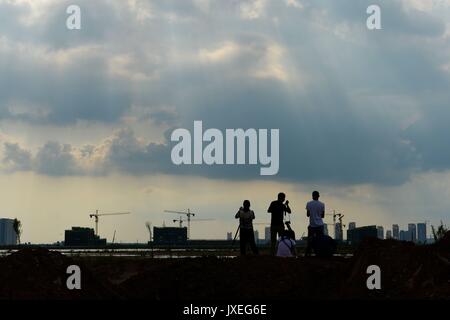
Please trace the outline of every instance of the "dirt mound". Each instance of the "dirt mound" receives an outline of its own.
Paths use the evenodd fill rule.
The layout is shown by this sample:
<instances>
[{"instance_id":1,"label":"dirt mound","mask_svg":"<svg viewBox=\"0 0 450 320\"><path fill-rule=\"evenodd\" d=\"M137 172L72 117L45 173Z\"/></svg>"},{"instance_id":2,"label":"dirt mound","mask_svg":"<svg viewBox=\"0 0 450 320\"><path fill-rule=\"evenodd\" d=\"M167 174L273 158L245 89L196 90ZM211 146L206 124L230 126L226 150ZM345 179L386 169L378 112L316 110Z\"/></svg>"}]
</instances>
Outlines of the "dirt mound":
<instances>
[{"instance_id":1,"label":"dirt mound","mask_svg":"<svg viewBox=\"0 0 450 320\"><path fill-rule=\"evenodd\" d=\"M110 257L70 258L59 253L41 249L24 249L0 260L0 299L105 299L118 298L122 299L177 300L192 301L207 300L288 300L335 299L340 298L355 299L450 299L450 251L441 245L419 246L406 242L372 239L365 242L357 249L353 258L349 259L340 257L326 258L312 257L308 258L286 259L267 256L253 256L231 259L212 257L175 259L138 259L130 257ZM74 264L81 268L82 290L68 290L66 286L67 274L67 267ZM368 276L366 272L368 265L378 265L381 269L381 290L368 290L366 284Z\"/></svg>"},{"instance_id":2,"label":"dirt mound","mask_svg":"<svg viewBox=\"0 0 450 320\"><path fill-rule=\"evenodd\" d=\"M130 298L144 298L158 300L184 300L191 301L200 299L207 300L254 299L288 299L337 298L338 290L340 286L339 274L344 270L346 263L343 258L322 259L318 258L300 259L286 259L266 256L258 257L241 257L234 259L221 259L212 257L191 259L180 259L169 261L149 261L149 267L146 271L127 280L121 286Z\"/></svg>"},{"instance_id":3,"label":"dirt mound","mask_svg":"<svg viewBox=\"0 0 450 320\"><path fill-rule=\"evenodd\" d=\"M0 260L0 299L75 299L84 298L88 299L101 298L111 298L115 297L114 291L109 286L99 282L89 271L86 267L70 258L63 255L57 252L52 252L45 249L38 248L36 249L26 249L20 250ZM79 266L81 270L81 290L67 290L66 281L69 275L66 273L67 267L74 264Z\"/></svg>"},{"instance_id":4,"label":"dirt mound","mask_svg":"<svg viewBox=\"0 0 450 320\"><path fill-rule=\"evenodd\" d=\"M440 247L444 249L450 250L450 231L447 231L443 237L437 244Z\"/></svg>"},{"instance_id":5,"label":"dirt mound","mask_svg":"<svg viewBox=\"0 0 450 320\"><path fill-rule=\"evenodd\" d=\"M449 252L434 246L417 246L410 242L390 240L367 239L357 250L351 262L342 290L342 297L353 298L397 298L401 299L410 298L417 299L450 298L450 288L449 284L450 274ZM369 265L378 265L381 270L381 290L367 290L366 281L369 276L366 272Z\"/></svg>"}]
</instances>

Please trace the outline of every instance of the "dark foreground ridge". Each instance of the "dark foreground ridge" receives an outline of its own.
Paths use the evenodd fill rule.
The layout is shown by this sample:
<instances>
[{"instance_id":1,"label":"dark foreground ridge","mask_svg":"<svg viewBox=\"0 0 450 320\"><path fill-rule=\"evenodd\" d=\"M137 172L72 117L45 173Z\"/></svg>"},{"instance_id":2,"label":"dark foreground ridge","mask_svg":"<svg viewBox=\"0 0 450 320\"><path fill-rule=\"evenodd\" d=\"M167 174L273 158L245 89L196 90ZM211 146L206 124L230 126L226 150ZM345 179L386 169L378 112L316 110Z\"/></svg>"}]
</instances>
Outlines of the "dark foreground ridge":
<instances>
[{"instance_id":1,"label":"dark foreground ridge","mask_svg":"<svg viewBox=\"0 0 450 320\"><path fill-rule=\"evenodd\" d=\"M268 256L250 257L240 257L233 259L211 257L176 259L157 259L124 257L72 258L44 249L23 249L0 260L0 299L147 299L155 301L182 300L186 301L239 299L246 300L268 299L272 300L333 299L450 299L450 238L448 233L441 245L419 246L406 242L373 239L365 241L357 250L352 258L320 258L316 257L289 259ZM66 286L66 268L74 264L81 267L82 290L68 290ZM381 290L367 290L366 281L369 276L366 272L367 267L374 264L381 268Z\"/></svg>"}]
</instances>

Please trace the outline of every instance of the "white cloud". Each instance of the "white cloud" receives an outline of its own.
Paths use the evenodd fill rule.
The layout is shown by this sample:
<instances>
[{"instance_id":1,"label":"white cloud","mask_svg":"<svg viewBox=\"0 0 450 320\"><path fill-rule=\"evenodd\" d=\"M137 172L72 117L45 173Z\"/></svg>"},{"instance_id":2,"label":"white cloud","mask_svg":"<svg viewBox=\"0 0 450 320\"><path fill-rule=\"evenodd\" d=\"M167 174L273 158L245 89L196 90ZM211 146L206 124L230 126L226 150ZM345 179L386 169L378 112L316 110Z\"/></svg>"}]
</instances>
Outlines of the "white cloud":
<instances>
[{"instance_id":1,"label":"white cloud","mask_svg":"<svg viewBox=\"0 0 450 320\"><path fill-rule=\"evenodd\" d=\"M159 78L158 77L157 73L150 74L140 70L138 64L131 54L128 53L124 54L119 54L108 58L108 66L110 75L114 77L122 77L127 79L131 81L146 81L151 80Z\"/></svg>"},{"instance_id":2,"label":"white cloud","mask_svg":"<svg viewBox=\"0 0 450 320\"><path fill-rule=\"evenodd\" d=\"M289 81L289 74L287 70L284 65L285 58L284 55L284 49L280 46L276 44L270 44L266 49L265 55L263 60L260 64L257 70L254 71L253 74L256 78L263 78L261 79L271 78L282 81Z\"/></svg>"},{"instance_id":3,"label":"white cloud","mask_svg":"<svg viewBox=\"0 0 450 320\"><path fill-rule=\"evenodd\" d=\"M152 9L150 2L143 0L128 0L127 3L130 10L135 16L135 17L138 22L138 23L142 23L155 17L155 15Z\"/></svg>"},{"instance_id":4,"label":"white cloud","mask_svg":"<svg viewBox=\"0 0 450 320\"><path fill-rule=\"evenodd\" d=\"M261 18L265 13L267 3L266 0L244 0L240 5L240 14L241 18L251 20Z\"/></svg>"},{"instance_id":5,"label":"white cloud","mask_svg":"<svg viewBox=\"0 0 450 320\"><path fill-rule=\"evenodd\" d=\"M201 61L213 63L221 62L232 58L241 51L239 45L231 41L227 41L219 46L218 48L212 49L201 49L199 53L199 57Z\"/></svg>"},{"instance_id":6,"label":"white cloud","mask_svg":"<svg viewBox=\"0 0 450 320\"><path fill-rule=\"evenodd\" d=\"M299 9L303 9L304 7L304 5L298 0L286 0L286 3L288 7L293 7Z\"/></svg>"},{"instance_id":7,"label":"white cloud","mask_svg":"<svg viewBox=\"0 0 450 320\"><path fill-rule=\"evenodd\" d=\"M26 9L24 13L19 16L19 22L25 26L30 27L43 22L48 14L51 10L54 4L58 3L58 0L0 0L0 4L2 3L7 4Z\"/></svg>"}]
</instances>

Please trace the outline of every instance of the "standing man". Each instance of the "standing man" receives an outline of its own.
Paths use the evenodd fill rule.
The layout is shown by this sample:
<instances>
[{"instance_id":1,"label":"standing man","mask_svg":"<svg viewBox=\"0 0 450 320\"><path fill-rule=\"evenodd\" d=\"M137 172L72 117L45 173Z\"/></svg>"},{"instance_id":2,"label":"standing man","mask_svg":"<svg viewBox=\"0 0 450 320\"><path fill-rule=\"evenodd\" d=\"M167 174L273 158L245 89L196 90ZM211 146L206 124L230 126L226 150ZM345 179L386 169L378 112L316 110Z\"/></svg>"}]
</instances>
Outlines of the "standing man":
<instances>
[{"instance_id":1,"label":"standing man","mask_svg":"<svg viewBox=\"0 0 450 320\"><path fill-rule=\"evenodd\" d=\"M270 229L271 243L271 254L275 256L275 249L277 241L277 234L280 238L285 229L284 228L283 217L285 212L290 214L291 210L289 207L289 201L285 201L286 195L281 192L278 195L278 200L272 201L268 209L268 212L271 213L271 225Z\"/></svg>"},{"instance_id":2,"label":"standing man","mask_svg":"<svg viewBox=\"0 0 450 320\"><path fill-rule=\"evenodd\" d=\"M325 206L323 202L319 201L320 195L318 191L313 191L312 196L313 200L308 202L306 205L307 217L309 217L308 236L307 242L307 246L305 256L309 256L311 254L311 250L314 244L318 239L324 235L324 226L323 219L325 215Z\"/></svg>"},{"instance_id":3,"label":"standing man","mask_svg":"<svg viewBox=\"0 0 450 320\"><path fill-rule=\"evenodd\" d=\"M240 219L240 223L239 227L240 231L240 251L242 256L246 255L246 249L248 243L251 249L255 255L258 255L258 249L255 242L254 231L252 222L255 218L254 211L250 209L250 201L246 199L243 203L243 207L240 207L239 211L236 213L235 218Z\"/></svg>"}]
</instances>

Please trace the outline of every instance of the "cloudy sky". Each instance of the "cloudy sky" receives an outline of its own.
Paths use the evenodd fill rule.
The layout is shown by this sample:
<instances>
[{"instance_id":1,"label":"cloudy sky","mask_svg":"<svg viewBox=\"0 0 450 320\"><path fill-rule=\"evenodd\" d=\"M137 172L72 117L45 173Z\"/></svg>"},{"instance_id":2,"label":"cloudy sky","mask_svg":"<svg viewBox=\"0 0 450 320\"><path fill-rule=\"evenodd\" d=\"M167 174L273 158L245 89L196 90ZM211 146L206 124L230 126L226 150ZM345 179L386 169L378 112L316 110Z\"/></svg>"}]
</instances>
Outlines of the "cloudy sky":
<instances>
[{"instance_id":1,"label":"cloudy sky","mask_svg":"<svg viewBox=\"0 0 450 320\"><path fill-rule=\"evenodd\" d=\"M450 194L450 0L418 0L376 1L381 8L382 30L368 30L366 8L375 1L333 0L185 0L181 1L97 0L0 0L0 217L19 217L24 225L23 241L52 242L63 239L63 231L73 226L94 226L88 215L96 209L104 212L131 211L133 215L103 218L99 232L110 241L115 230L119 241L147 241L146 223L173 225L174 216L162 213L164 209L196 211L199 218L209 218L215 221L192 223L192 238L223 238L237 227L233 215L244 199L250 199L259 222L269 221L267 206L280 190L286 192L294 210L293 225L300 236L306 229L304 205L313 189L318 189L329 210L335 209L344 213L346 221L356 221L357 225L376 224L389 228L395 222L405 229L407 222L449 222ZM192 129L194 120L202 120L204 128L280 128L280 170L277 176L259 177L259 166L174 166L170 158L170 133L177 127ZM68 30L66 9L72 3L81 7L81 30Z\"/></svg>"}]
</instances>

